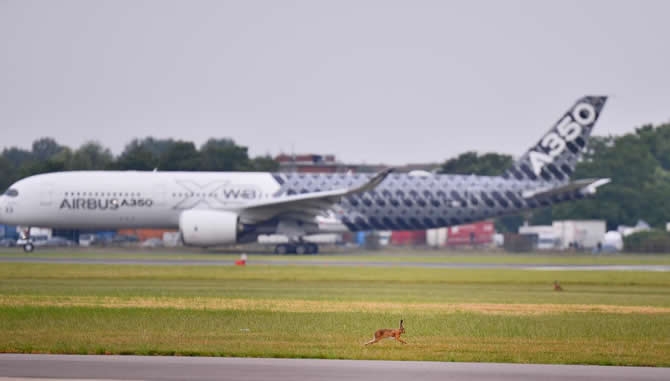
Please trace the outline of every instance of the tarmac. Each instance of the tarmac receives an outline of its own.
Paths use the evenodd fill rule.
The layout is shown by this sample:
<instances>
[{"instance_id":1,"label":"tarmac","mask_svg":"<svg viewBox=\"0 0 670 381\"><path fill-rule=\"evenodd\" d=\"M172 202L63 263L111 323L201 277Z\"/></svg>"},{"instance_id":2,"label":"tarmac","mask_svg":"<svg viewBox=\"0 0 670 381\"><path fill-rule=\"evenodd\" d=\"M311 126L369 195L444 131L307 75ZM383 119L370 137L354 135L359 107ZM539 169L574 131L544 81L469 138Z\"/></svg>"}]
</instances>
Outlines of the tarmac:
<instances>
[{"instance_id":1,"label":"tarmac","mask_svg":"<svg viewBox=\"0 0 670 381\"><path fill-rule=\"evenodd\" d=\"M612 381L623 380L662 381L670 380L670 368L654 368L607 366L513 364L483 363L465 363L341 360L188 357L65 355L44 355L0 354L0 380L54 379L83 380L239 380L247 381L264 380L282 381L329 380L369 380L402 381L420 380L425 381L482 381L486 380L515 381L537 380L548 381L566 380L589 381Z\"/></svg>"}]
</instances>

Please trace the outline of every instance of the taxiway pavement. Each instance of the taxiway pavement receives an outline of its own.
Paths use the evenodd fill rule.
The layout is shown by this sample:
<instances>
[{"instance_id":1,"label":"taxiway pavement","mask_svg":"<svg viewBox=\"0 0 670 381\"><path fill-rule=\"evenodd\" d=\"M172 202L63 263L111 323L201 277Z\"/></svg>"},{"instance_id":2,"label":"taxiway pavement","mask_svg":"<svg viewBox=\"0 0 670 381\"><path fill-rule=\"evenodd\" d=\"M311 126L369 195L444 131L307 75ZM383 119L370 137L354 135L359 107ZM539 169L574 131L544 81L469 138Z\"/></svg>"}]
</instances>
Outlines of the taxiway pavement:
<instances>
[{"instance_id":1,"label":"taxiway pavement","mask_svg":"<svg viewBox=\"0 0 670 381\"><path fill-rule=\"evenodd\" d=\"M367 380L406 381L416 379L427 381L480 381L487 380L510 381L541 380L613 381L622 380L662 381L670 380L670 368L656 368L601 366L510 364L487 363L460 363L385 361L289 359L190 357L46 355L0 354L0 380L33 378L54 379L131 380L241 380L245 381L264 380L281 381L328 380Z\"/></svg>"}]
</instances>

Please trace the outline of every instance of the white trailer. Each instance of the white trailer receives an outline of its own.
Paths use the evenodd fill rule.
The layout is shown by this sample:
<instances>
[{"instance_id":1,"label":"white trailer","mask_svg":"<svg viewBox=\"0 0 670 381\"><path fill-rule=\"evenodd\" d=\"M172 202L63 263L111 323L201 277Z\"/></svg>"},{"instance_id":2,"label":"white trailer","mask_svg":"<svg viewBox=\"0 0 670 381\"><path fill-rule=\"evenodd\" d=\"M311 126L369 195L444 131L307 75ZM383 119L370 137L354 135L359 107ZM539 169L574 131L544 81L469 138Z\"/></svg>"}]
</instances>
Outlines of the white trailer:
<instances>
[{"instance_id":1,"label":"white trailer","mask_svg":"<svg viewBox=\"0 0 670 381\"><path fill-rule=\"evenodd\" d=\"M433 247L442 247L446 246L448 233L448 228L437 228L433 229L428 229L426 232L426 242L428 246Z\"/></svg>"},{"instance_id":2,"label":"white trailer","mask_svg":"<svg viewBox=\"0 0 670 381\"><path fill-rule=\"evenodd\" d=\"M560 237L561 248L564 249L572 247L591 249L597 247L600 242L602 245L602 240L606 232L606 224L604 220L565 220L561 221L554 221L552 225L556 234Z\"/></svg>"},{"instance_id":3,"label":"white trailer","mask_svg":"<svg viewBox=\"0 0 670 381\"><path fill-rule=\"evenodd\" d=\"M537 225L533 226L525 225L520 227L519 228L519 234L529 235L533 234L537 235L537 250L555 250L561 248L560 239L553 226L549 225Z\"/></svg>"}]
</instances>

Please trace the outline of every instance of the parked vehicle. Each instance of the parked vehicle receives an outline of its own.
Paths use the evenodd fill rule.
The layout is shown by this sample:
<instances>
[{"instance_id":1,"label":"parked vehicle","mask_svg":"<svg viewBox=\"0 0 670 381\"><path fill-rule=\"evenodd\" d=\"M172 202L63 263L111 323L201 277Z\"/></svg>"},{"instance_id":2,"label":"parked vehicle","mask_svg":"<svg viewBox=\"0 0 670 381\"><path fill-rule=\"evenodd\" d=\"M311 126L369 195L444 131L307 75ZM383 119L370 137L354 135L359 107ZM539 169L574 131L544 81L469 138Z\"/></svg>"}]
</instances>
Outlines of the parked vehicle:
<instances>
[{"instance_id":1,"label":"parked vehicle","mask_svg":"<svg viewBox=\"0 0 670 381\"><path fill-rule=\"evenodd\" d=\"M118 244L131 243L135 243L139 241L138 237L133 235L117 235L112 238L112 243Z\"/></svg>"},{"instance_id":2,"label":"parked vehicle","mask_svg":"<svg viewBox=\"0 0 670 381\"><path fill-rule=\"evenodd\" d=\"M96 237L90 244L96 246L122 246L134 244L139 241L137 236L129 235L117 235L113 236L105 236L99 237L101 236Z\"/></svg>"},{"instance_id":3,"label":"parked vehicle","mask_svg":"<svg viewBox=\"0 0 670 381\"><path fill-rule=\"evenodd\" d=\"M43 246L45 242L49 239L49 237L45 235L31 235L30 239L32 242L33 246ZM17 247L18 246L23 246L28 243L28 240L24 238L19 238L16 242Z\"/></svg>"},{"instance_id":4,"label":"parked vehicle","mask_svg":"<svg viewBox=\"0 0 670 381\"><path fill-rule=\"evenodd\" d=\"M93 234L81 234L79 238L79 245L85 247L87 247L93 245L95 240L96 240L96 236Z\"/></svg>"},{"instance_id":5,"label":"parked vehicle","mask_svg":"<svg viewBox=\"0 0 670 381\"><path fill-rule=\"evenodd\" d=\"M76 243L72 241L62 237L53 237L51 238L43 241L42 240L40 244L36 244L36 246L47 247L71 247L76 245Z\"/></svg>"},{"instance_id":6,"label":"parked vehicle","mask_svg":"<svg viewBox=\"0 0 670 381\"><path fill-rule=\"evenodd\" d=\"M72 241L62 237L51 237L38 235L36 236L31 236L30 238L31 242L34 247L69 247L76 246L76 243ZM29 242L25 239L21 238L14 243L17 245L22 246Z\"/></svg>"},{"instance_id":7,"label":"parked vehicle","mask_svg":"<svg viewBox=\"0 0 670 381\"><path fill-rule=\"evenodd\" d=\"M164 245L163 240L158 238L151 238L142 242L140 246L144 248L150 248L163 247Z\"/></svg>"}]
</instances>

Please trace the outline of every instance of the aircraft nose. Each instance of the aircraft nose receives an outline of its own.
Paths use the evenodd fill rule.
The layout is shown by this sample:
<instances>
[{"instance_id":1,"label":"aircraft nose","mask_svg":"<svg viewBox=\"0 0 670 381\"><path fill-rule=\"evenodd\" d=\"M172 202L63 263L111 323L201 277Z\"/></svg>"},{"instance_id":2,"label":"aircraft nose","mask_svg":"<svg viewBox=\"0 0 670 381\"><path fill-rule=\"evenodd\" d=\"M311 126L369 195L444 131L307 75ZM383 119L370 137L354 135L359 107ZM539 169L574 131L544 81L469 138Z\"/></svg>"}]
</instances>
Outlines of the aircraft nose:
<instances>
[{"instance_id":1,"label":"aircraft nose","mask_svg":"<svg viewBox=\"0 0 670 381\"><path fill-rule=\"evenodd\" d=\"M9 200L4 196L0 196L0 224L12 225L16 225L15 216L15 205Z\"/></svg>"},{"instance_id":2,"label":"aircraft nose","mask_svg":"<svg viewBox=\"0 0 670 381\"><path fill-rule=\"evenodd\" d=\"M10 205L9 201L5 195L0 195L0 223L7 220L7 219L13 211L13 209L12 205Z\"/></svg>"}]
</instances>

